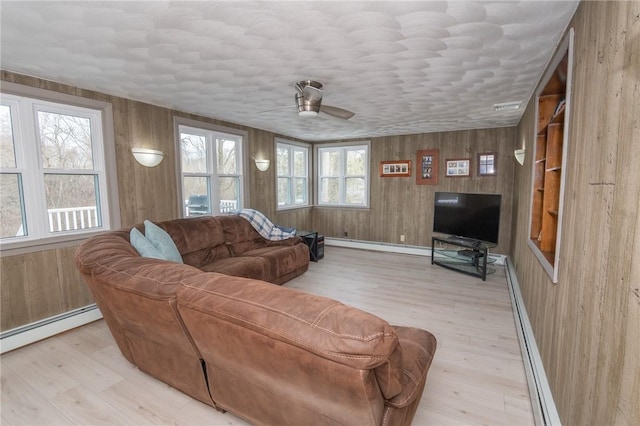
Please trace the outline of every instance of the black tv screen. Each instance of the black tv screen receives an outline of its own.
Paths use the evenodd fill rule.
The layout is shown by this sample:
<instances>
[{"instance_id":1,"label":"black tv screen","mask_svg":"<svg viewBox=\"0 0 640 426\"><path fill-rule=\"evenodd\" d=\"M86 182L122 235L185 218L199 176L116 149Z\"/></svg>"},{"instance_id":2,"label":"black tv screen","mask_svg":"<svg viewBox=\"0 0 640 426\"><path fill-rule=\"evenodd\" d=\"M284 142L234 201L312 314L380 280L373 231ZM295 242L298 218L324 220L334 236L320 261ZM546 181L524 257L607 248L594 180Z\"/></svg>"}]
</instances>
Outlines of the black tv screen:
<instances>
[{"instance_id":1,"label":"black tv screen","mask_svg":"<svg viewBox=\"0 0 640 426\"><path fill-rule=\"evenodd\" d=\"M454 236L474 239L498 244L500 216L501 194L480 194L464 193L436 192L434 207L435 207L433 232Z\"/></svg>"}]
</instances>

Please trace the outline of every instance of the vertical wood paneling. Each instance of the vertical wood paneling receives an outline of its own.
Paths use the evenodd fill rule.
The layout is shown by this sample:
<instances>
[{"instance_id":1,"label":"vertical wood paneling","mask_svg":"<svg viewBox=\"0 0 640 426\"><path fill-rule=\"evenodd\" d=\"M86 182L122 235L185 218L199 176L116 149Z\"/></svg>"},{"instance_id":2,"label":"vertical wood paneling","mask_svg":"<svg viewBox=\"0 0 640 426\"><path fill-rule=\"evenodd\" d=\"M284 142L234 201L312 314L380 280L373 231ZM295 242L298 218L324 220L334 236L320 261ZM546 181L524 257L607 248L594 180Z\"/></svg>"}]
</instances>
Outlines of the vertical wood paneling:
<instances>
[{"instance_id":1,"label":"vertical wood paneling","mask_svg":"<svg viewBox=\"0 0 640 426\"><path fill-rule=\"evenodd\" d=\"M567 180L564 203L565 211L558 283L554 285L527 245L529 200L532 162L532 153L528 152L526 165L516 170L514 233L511 250L525 302L555 400L563 424L618 425L640 424L640 308L640 266L640 194L637 189L640 178L640 68L637 55L640 50L640 1L627 2L582 2L572 22L575 32L574 80L569 136ZM533 146L533 105L531 101L518 129L517 148L523 138L528 148Z\"/></svg>"},{"instance_id":2,"label":"vertical wood paneling","mask_svg":"<svg viewBox=\"0 0 640 426\"><path fill-rule=\"evenodd\" d=\"M435 192L441 191L485 193L498 193L503 195L499 243L494 252L508 253L511 230L511 217L513 194L513 175L514 171L513 144L516 128L499 128L375 138L371 140L370 179L371 197L369 210L326 208L313 208L313 227L327 236L333 237L392 243L400 243L400 235L405 235L405 243L409 245L430 246L433 222L433 207ZM425 149L439 149L439 174L438 185L415 185L415 175L417 171L416 152ZM412 160L412 177L380 177L378 171L381 160ZM448 178L444 176L446 158L469 158L472 162L471 176L463 178ZM481 152L497 152L498 176L477 177L476 156Z\"/></svg>"},{"instance_id":3,"label":"vertical wood paneling","mask_svg":"<svg viewBox=\"0 0 640 426\"><path fill-rule=\"evenodd\" d=\"M275 180L274 137L273 133L180 112L152 105L77 88L32 77L1 71L2 80L44 89L109 102L113 105L113 111L117 177L121 223L123 227L129 227L146 219L157 221L175 219L180 213L177 201L176 156L173 123L173 117L178 116L248 131L248 148L252 159L259 153L272 160L272 167L265 173L258 171L252 161L248 162L247 178L251 187L248 207L262 210L271 217L275 217ZM74 246L13 256L1 257L2 274L0 330L7 330L93 303L90 292L78 273L73 262ZM131 147L146 147L160 149L168 155L159 166L152 168L143 167L136 162L131 153ZM303 209L283 216L284 225L310 229L309 209Z\"/></svg>"}]
</instances>

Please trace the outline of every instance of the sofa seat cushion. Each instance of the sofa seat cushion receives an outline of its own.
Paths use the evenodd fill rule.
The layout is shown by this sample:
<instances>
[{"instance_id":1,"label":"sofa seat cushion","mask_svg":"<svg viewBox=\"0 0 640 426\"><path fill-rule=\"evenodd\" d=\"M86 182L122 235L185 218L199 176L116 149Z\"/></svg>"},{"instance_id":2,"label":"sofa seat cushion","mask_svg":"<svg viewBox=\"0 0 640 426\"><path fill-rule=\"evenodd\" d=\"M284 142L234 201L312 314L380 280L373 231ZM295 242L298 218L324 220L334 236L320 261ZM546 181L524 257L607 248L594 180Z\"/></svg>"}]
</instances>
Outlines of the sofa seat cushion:
<instances>
[{"instance_id":1,"label":"sofa seat cushion","mask_svg":"<svg viewBox=\"0 0 640 426\"><path fill-rule=\"evenodd\" d=\"M239 258L249 258L256 257L265 259L269 268L269 275L274 278L283 276L299 269L307 266L309 261L309 254L307 246L303 244L297 245L280 247L276 246L259 248L247 251L242 254Z\"/></svg>"},{"instance_id":2,"label":"sofa seat cushion","mask_svg":"<svg viewBox=\"0 0 640 426\"><path fill-rule=\"evenodd\" d=\"M232 257L223 259L201 266L200 269L206 272L214 272L237 277L251 278L266 281L270 281L272 268L269 264L268 258L260 257Z\"/></svg>"},{"instance_id":3,"label":"sofa seat cushion","mask_svg":"<svg viewBox=\"0 0 640 426\"><path fill-rule=\"evenodd\" d=\"M402 408L410 404L422 393L427 374L434 356L436 348L436 340L434 336L425 330L409 327L394 326L402 351L402 367L403 375L401 392L396 395L387 401L387 405L397 408Z\"/></svg>"}]
</instances>

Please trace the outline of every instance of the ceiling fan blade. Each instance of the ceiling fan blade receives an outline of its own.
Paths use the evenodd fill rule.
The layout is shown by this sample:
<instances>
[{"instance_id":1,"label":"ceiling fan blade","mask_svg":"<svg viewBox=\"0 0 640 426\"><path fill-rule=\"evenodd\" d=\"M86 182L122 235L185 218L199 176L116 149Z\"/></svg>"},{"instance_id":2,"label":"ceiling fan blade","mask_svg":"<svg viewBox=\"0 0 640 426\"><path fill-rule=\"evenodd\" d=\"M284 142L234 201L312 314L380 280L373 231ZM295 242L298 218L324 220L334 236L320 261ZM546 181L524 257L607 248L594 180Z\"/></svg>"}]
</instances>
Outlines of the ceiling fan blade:
<instances>
[{"instance_id":1,"label":"ceiling fan blade","mask_svg":"<svg viewBox=\"0 0 640 426\"><path fill-rule=\"evenodd\" d=\"M303 93L304 100L310 103L316 103L322 101L323 92L321 88L318 88L311 85L308 85L303 88L302 94Z\"/></svg>"},{"instance_id":2,"label":"ceiling fan blade","mask_svg":"<svg viewBox=\"0 0 640 426\"><path fill-rule=\"evenodd\" d=\"M332 106L326 105L321 105L320 110L322 112L335 117L347 120L354 116L355 113L344 109Z\"/></svg>"},{"instance_id":3,"label":"ceiling fan blade","mask_svg":"<svg viewBox=\"0 0 640 426\"><path fill-rule=\"evenodd\" d=\"M276 107L264 110L261 110L256 113L264 113L278 110L294 108L296 106L292 105L287 105L289 106L284 106Z\"/></svg>"}]
</instances>

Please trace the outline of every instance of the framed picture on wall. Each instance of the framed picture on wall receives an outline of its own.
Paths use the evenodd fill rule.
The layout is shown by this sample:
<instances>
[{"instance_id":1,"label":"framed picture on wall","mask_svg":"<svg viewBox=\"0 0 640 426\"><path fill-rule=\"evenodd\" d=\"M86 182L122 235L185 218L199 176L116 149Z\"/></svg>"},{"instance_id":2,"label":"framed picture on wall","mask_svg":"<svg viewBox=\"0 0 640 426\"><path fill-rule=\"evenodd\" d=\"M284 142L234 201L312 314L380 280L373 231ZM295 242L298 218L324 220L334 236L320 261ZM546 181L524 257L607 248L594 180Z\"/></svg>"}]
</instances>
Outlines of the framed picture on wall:
<instances>
[{"instance_id":1,"label":"framed picture on wall","mask_svg":"<svg viewBox=\"0 0 640 426\"><path fill-rule=\"evenodd\" d=\"M381 161L380 166L380 177L407 177L411 176L411 160L397 160L395 161Z\"/></svg>"},{"instance_id":2,"label":"framed picture on wall","mask_svg":"<svg viewBox=\"0 0 640 426\"><path fill-rule=\"evenodd\" d=\"M470 176L470 159L446 159L446 177L466 177Z\"/></svg>"},{"instance_id":3,"label":"framed picture on wall","mask_svg":"<svg viewBox=\"0 0 640 426\"><path fill-rule=\"evenodd\" d=\"M477 160L477 172L478 176L497 176L497 166L496 161L497 157L497 153L493 152L489 152L485 153L479 153Z\"/></svg>"},{"instance_id":4,"label":"framed picture on wall","mask_svg":"<svg viewBox=\"0 0 640 426\"><path fill-rule=\"evenodd\" d=\"M416 166L417 164L416 177L416 185L437 185L438 179L438 149L433 149L431 150L421 150L417 151Z\"/></svg>"}]
</instances>

